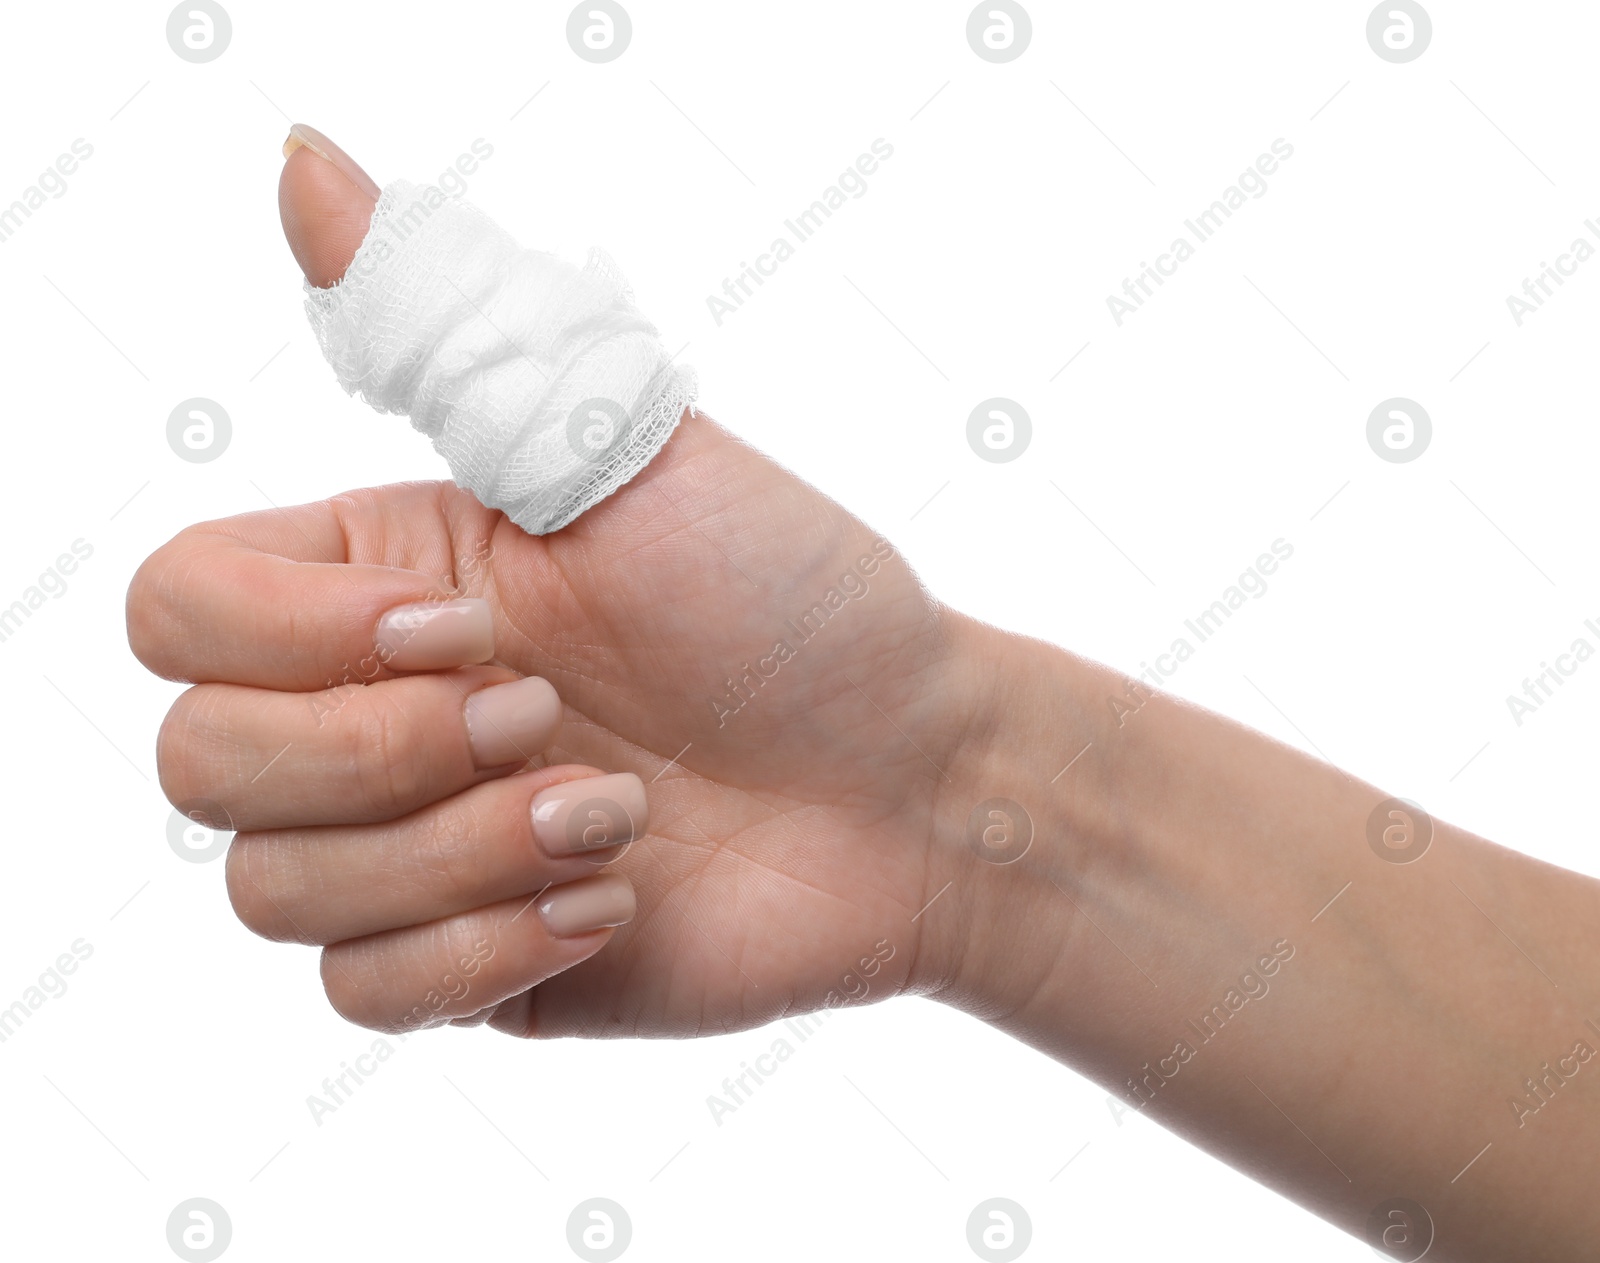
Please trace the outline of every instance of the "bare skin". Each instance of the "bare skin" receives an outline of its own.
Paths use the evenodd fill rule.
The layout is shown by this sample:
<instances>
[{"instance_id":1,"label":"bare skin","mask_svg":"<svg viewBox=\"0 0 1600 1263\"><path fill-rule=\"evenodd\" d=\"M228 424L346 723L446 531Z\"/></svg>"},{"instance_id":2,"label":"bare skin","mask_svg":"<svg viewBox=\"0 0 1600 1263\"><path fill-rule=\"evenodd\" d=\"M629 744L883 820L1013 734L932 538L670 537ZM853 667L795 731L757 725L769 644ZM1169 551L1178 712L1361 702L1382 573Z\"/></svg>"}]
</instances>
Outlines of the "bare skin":
<instances>
[{"instance_id":1,"label":"bare skin","mask_svg":"<svg viewBox=\"0 0 1600 1263\"><path fill-rule=\"evenodd\" d=\"M1390 795L1227 720L1142 688L1057 648L1002 633L939 605L866 525L699 414L692 414L642 475L561 533L534 539L448 483L404 484L189 528L146 561L128 593L129 642L151 670L192 683L161 730L158 767L169 798L216 800L239 828L228 862L229 893L243 922L267 936L323 945L323 986L340 1013L379 1030L412 1026L423 995L430 1021L482 1022L519 1037L677 1036L742 1029L832 1003L918 992L951 1003L1048 1052L1230 1163L1368 1241L1371 1212L1395 1197L1425 1206L1436 1232L1430 1260L1587 1259L1600 1219L1590 1188L1600 1148L1600 885L1433 820L1427 850L1399 864L1430 822L1388 815ZM597 856L550 858L529 839L528 800L542 787L618 770L649 782L649 835L604 867L632 884L638 911L624 927L556 937L523 910L550 885L595 881ZM305 146L287 156L279 196L289 246L314 285L337 281L364 233L376 185ZM495 618L493 662L419 674L378 669L366 684L325 691L367 657L382 612L407 602L458 595L488 598ZM566 706L559 735L531 764L478 770L467 753L462 698L521 675L549 679ZM848 572L865 586L771 675L731 689ZM1000 797L1022 807L1032 844L1010 864L980 859L978 804ZM435 994L466 943L496 948L465 996ZM1012 811L989 856L1009 860L1027 828ZM1401 1220L1383 1219L1395 1257L1416 1258ZM250 779L288 743L272 775Z\"/></svg>"}]
</instances>

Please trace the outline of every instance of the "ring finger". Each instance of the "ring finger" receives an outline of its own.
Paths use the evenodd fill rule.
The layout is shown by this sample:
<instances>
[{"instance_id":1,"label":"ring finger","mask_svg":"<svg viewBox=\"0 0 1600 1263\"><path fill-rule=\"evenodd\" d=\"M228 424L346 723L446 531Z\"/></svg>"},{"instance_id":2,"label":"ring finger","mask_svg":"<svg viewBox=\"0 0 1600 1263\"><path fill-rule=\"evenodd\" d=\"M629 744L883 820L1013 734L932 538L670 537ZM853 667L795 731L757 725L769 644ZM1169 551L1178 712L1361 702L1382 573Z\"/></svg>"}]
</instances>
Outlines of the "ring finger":
<instances>
[{"instance_id":1,"label":"ring finger","mask_svg":"<svg viewBox=\"0 0 1600 1263\"><path fill-rule=\"evenodd\" d=\"M226 862L227 888L236 913L248 928L269 939L325 945L430 922L593 875L648 828L648 805L642 780L631 773L604 775L586 766L565 765L531 771L473 787L398 820L374 825L284 829L235 835Z\"/></svg>"}]
</instances>

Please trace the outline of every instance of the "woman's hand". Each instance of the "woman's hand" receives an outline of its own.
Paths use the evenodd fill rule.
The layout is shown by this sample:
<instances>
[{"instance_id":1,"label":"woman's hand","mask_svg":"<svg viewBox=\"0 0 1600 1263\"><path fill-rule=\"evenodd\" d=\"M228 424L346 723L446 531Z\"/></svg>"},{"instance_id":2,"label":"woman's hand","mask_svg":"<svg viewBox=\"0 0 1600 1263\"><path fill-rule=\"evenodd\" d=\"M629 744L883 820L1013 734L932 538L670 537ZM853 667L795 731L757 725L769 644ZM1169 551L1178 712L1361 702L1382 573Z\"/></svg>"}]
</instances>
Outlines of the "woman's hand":
<instances>
[{"instance_id":1,"label":"woman's hand","mask_svg":"<svg viewBox=\"0 0 1600 1263\"><path fill-rule=\"evenodd\" d=\"M163 729L159 767L171 797L217 799L241 826L228 869L235 905L263 933L330 944L323 976L339 1010L375 1027L480 1016L517 1034L680 1034L753 1025L792 1010L913 989L936 994L1076 1067L1140 1110L1397 1258L1591 1258L1600 1216L1590 1189L1600 1156L1600 1000L1600 883L1501 848L1268 738L1053 648L986 630L933 604L900 560L860 523L699 416L691 416L643 475L562 533L533 540L449 485L403 486L190 529L146 562L130 591L130 638L151 668L195 682ZM370 180L305 151L284 172L285 225L309 278L336 279L362 236ZM420 633L408 659L371 660L384 611L439 595L483 597L493 612L495 665L469 634L434 674L396 673L441 633ZM615 850L554 854L597 796L599 842L619 843L647 791L650 834L607 867L637 890L637 917L612 935L633 902L620 878L582 875ZM550 680L568 707L559 735L543 685L493 687L521 675ZM509 759L548 742L545 768L516 775ZM630 771L650 785L590 778Z\"/></svg>"},{"instance_id":2,"label":"woman's hand","mask_svg":"<svg viewBox=\"0 0 1600 1263\"><path fill-rule=\"evenodd\" d=\"M197 684L175 703L158 741L161 784L175 803L218 803L239 831L228 859L229 895L244 922L269 937L324 944L323 984L341 1014L377 1029L472 1017L517 1035L680 1035L751 1027L790 1012L943 984L922 956L916 915L936 891L927 838L978 684L963 648L973 627L934 604L893 549L845 511L702 416L691 413L645 473L564 531L536 539L449 483L403 484L191 527L154 554L136 574L127 600L130 644L152 671ZM370 190L309 147L290 154L280 190L287 232L313 278L358 244ZM575 807L609 849L562 857L529 824L538 803L564 823ZM392 659L376 647L386 612L419 603L433 624ZM492 664L473 634L480 599L492 624ZM616 845L641 823L648 795L648 834L619 856Z\"/></svg>"}]
</instances>

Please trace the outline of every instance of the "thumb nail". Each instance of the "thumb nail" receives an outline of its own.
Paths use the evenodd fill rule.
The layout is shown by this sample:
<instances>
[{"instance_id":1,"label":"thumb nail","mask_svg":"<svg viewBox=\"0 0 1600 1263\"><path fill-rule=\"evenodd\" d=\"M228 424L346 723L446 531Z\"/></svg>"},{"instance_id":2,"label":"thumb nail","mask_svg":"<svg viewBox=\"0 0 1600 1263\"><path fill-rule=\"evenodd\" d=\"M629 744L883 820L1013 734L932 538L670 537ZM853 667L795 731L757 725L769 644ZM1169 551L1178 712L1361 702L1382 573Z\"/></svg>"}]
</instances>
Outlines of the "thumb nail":
<instances>
[{"instance_id":1,"label":"thumb nail","mask_svg":"<svg viewBox=\"0 0 1600 1263\"><path fill-rule=\"evenodd\" d=\"M341 279L367 233L379 190L377 185L353 159L321 133L303 124L294 124L283 146L285 160L278 187L279 209L286 240L306 279L314 286L325 289Z\"/></svg>"},{"instance_id":2,"label":"thumb nail","mask_svg":"<svg viewBox=\"0 0 1600 1263\"><path fill-rule=\"evenodd\" d=\"M317 130L304 124L294 123L283 146L283 156L287 160L296 149L303 147L331 163L363 193L375 201L380 193L379 187L365 171L338 146Z\"/></svg>"}]
</instances>

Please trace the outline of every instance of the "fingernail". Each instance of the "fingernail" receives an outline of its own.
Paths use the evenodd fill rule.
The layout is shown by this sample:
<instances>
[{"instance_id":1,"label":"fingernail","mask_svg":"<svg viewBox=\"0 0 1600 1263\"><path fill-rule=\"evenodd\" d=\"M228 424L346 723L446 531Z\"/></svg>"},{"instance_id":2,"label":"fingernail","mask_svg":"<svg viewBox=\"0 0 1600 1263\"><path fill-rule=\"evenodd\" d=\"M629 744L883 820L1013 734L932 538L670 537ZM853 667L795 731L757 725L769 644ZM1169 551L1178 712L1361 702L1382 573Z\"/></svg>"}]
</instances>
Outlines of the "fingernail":
<instances>
[{"instance_id":1,"label":"fingernail","mask_svg":"<svg viewBox=\"0 0 1600 1263\"><path fill-rule=\"evenodd\" d=\"M306 125L294 123L281 150L286 160L295 150L303 146L334 165L361 190L375 200L379 197L380 189L368 174L338 146L317 130Z\"/></svg>"},{"instance_id":2,"label":"fingernail","mask_svg":"<svg viewBox=\"0 0 1600 1263\"><path fill-rule=\"evenodd\" d=\"M648 807L643 782L633 773L622 773L587 778L550 787L533 796L531 808L534 835L543 850L552 857L568 856L632 841L644 833L648 824Z\"/></svg>"},{"instance_id":3,"label":"fingernail","mask_svg":"<svg viewBox=\"0 0 1600 1263\"><path fill-rule=\"evenodd\" d=\"M482 689L469 696L463 710L472 757L476 768L486 769L531 759L549 746L560 726L561 703L554 687L542 678L528 677L523 679Z\"/></svg>"},{"instance_id":4,"label":"fingernail","mask_svg":"<svg viewBox=\"0 0 1600 1263\"><path fill-rule=\"evenodd\" d=\"M627 923L636 913L636 899L631 883L622 875L608 873L552 887L539 899L538 912L549 933L556 937L569 937Z\"/></svg>"},{"instance_id":5,"label":"fingernail","mask_svg":"<svg viewBox=\"0 0 1600 1263\"><path fill-rule=\"evenodd\" d=\"M382 662L394 670L434 670L487 662L494 654L492 618L487 600L480 598L461 598L439 602L422 602L395 607L380 617L375 639Z\"/></svg>"}]
</instances>

